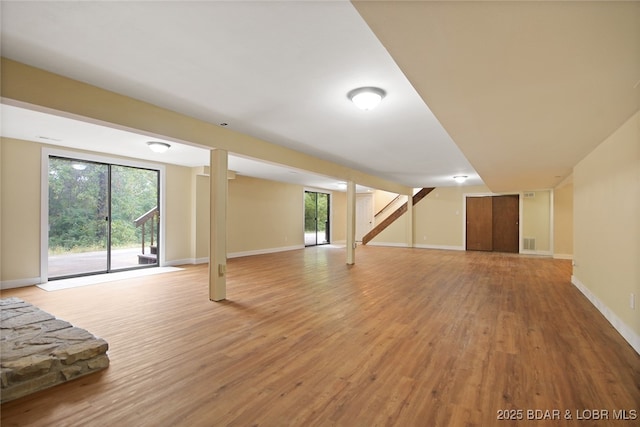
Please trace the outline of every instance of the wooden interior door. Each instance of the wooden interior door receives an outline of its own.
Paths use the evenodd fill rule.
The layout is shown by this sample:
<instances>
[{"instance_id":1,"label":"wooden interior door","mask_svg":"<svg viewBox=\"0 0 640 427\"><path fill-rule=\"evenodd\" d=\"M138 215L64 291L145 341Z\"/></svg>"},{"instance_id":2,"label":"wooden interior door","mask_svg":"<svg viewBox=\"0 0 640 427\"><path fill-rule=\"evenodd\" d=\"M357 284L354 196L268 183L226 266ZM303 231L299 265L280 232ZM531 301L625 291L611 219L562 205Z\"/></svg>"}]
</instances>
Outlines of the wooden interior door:
<instances>
[{"instance_id":1,"label":"wooden interior door","mask_svg":"<svg viewBox=\"0 0 640 427\"><path fill-rule=\"evenodd\" d=\"M492 241L493 251L502 252L519 253L519 195L506 195L504 196L496 196L492 197Z\"/></svg>"},{"instance_id":2,"label":"wooden interior door","mask_svg":"<svg viewBox=\"0 0 640 427\"><path fill-rule=\"evenodd\" d=\"M492 214L493 206L491 197L466 197L466 250L489 251L493 251L492 224Z\"/></svg>"}]
</instances>

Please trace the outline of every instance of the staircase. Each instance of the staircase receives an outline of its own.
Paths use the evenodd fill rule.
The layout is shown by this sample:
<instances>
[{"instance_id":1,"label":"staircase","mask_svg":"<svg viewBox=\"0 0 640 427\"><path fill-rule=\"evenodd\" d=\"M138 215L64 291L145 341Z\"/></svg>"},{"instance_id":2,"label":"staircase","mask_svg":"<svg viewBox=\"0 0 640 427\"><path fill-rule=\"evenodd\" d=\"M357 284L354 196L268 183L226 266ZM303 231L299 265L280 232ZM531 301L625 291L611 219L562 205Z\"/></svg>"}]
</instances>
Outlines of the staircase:
<instances>
[{"instance_id":1,"label":"staircase","mask_svg":"<svg viewBox=\"0 0 640 427\"><path fill-rule=\"evenodd\" d=\"M381 222L377 225L369 232L364 236L362 240L362 244L365 245L385 229L391 224L403 215L407 211L408 207L408 203L406 202ZM412 196L413 206L414 206L430 193L435 188L423 188Z\"/></svg>"},{"instance_id":2,"label":"staircase","mask_svg":"<svg viewBox=\"0 0 640 427\"><path fill-rule=\"evenodd\" d=\"M150 253L149 254L141 253L143 254L138 254L138 264L141 265L152 264L156 264L157 262L157 256L158 252L157 250L157 246L150 246L149 249Z\"/></svg>"},{"instance_id":3,"label":"staircase","mask_svg":"<svg viewBox=\"0 0 640 427\"><path fill-rule=\"evenodd\" d=\"M154 226L158 217L159 219L159 212L157 206L156 206L135 220L134 223L136 227L142 227L142 253L138 255L138 265L157 264L158 262L158 250L157 246L154 242ZM146 229L145 227L148 223L150 230L150 239L149 254L145 253L146 243Z\"/></svg>"}]
</instances>

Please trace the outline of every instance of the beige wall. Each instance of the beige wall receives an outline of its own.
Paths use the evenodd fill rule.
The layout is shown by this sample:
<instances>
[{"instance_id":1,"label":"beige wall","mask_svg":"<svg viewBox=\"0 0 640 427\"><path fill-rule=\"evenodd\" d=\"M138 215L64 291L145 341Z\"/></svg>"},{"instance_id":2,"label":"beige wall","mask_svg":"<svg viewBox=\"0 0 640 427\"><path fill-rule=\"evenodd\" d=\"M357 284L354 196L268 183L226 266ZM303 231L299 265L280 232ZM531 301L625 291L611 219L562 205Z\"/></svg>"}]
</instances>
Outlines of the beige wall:
<instances>
[{"instance_id":1,"label":"beige wall","mask_svg":"<svg viewBox=\"0 0 640 427\"><path fill-rule=\"evenodd\" d=\"M1 143L1 169L2 177L1 184L2 210L0 227L2 235L0 255L0 279L3 283L32 284L40 277L41 179L41 160L43 147L59 148L33 142L2 138ZM165 164L165 180L166 184L165 201L165 263L170 264L188 262L192 258L191 253L191 172L189 168ZM64 148L64 151L82 154L87 152Z\"/></svg>"},{"instance_id":2,"label":"beige wall","mask_svg":"<svg viewBox=\"0 0 640 427\"><path fill-rule=\"evenodd\" d=\"M346 210L347 198L345 192L332 192L331 203L332 201L332 217L331 221L332 229L332 243L346 243L347 208Z\"/></svg>"},{"instance_id":3,"label":"beige wall","mask_svg":"<svg viewBox=\"0 0 640 427\"><path fill-rule=\"evenodd\" d=\"M165 182L165 203L164 207L165 223L165 262L168 264L178 264L190 262L192 258L191 247L191 232L193 213L192 214L191 187L192 174L190 168L173 165L166 165L165 168L166 177Z\"/></svg>"},{"instance_id":4,"label":"beige wall","mask_svg":"<svg viewBox=\"0 0 640 427\"><path fill-rule=\"evenodd\" d=\"M574 283L585 292L607 317L630 342L635 341L635 349L640 352L640 116L640 110L575 167L573 175L574 195ZM636 309L630 308L630 294L635 294Z\"/></svg>"},{"instance_id":5,"label":"beige wall","mask_svg":"<svg viewBox=\"0 0 640 427\"><path fill-rule=\"evenodd\" d=\"M209 198L210 178L208 175L196 174L194 178L195 182L195 232L193 235L194 251L193 258L198 262L209 262L209 255L210 209Z\"/></svg>"},{"instance_id":6,"label":"beige wall","mask_svg":"<svg viewBox=\"0 0 640 427\"><path fill-rule=\"evenodd\" d=\"M304 246L304 236L303 232L304 224L304 190L302 186L282 183L241 176L237 176L235 180L229 180L227 246L228 253L233 254L272 249Z\"/></svg>"},{"instance_id":7,"label":"beige wall","mask_svg":"<svg viewBox=\"0 0 640 427\"><path fill-rule=\"evenodd\" d=\"M535 238L536 242L536 251L549 253L551 249L550 245L551 219L550 212L551 192L547 190L543 191L527 191L526 193L534 195L531 197L522 197L522 234L521 239L528 238Z\"/></svg>"},{"instance_id":8,"label":"beige wall","mask_svg":"<svg viewBox=\"0 0 640 427\"><path fill-rule=\"evenodd\" d=\"M568 183L554 189L554 257L571 259L573 252L573 183Z\"/></svg>"},{"instance_id":9,"label":"beige wall","mask_svg":"<svg viewBox=\"0 0 640 427\"><path fill-rule=\"evenodd\" d=\"M0 142L1 158L1 172L2 176L0 194L2 199L1 230L1 237L0 281L24 281L35 280L40 277L40 200L41 174L40 170L41 156L41 145L17 140L1 138Z\"/></svg>"},{"instance_id":10,"label":"beige wall","mask_svg":"<svg viewBox=\"0 0 640 427\"><path fill-rule=\"evenodd\" d=\"M414 237L416 245L440 248L465 249L465 239L463 228L465 205L464 194L487 194L491 191L485 186L453 186L436 188L414 207L415 225Z\"/></svg>"},{"instance_id":11,"label":"beige wall","mask_svg":"<svg viewBox=\"0 0 640 427\"><path fill-rule=\"evenodd\" d=\"M401 195L396 201L395 199L399 196L397 193L393 193L381 190L374 190L372 194L374 220L373 224L374 226L380 223L398 208L407 201L407 195Z\"/></svg>"},{"instance_id":12,"label":"beige wall","mask_svg":"<svg viewBox=\"0 0 640 427\"><path fill-rule=\"evenodd\" d=\"M407 201L407 196L402 195L396 200L399 194L380 190L374 190L372 194L373 208L373 227L379 224ZM405 214L388 227L370 241L369 245L392 245L405 246L407 243L406 230L406 223Z\"/></svg>"},{"instance_id":13,"label":"beige wall","mask_svg":"<svg viewBox=\"0 0 640 427\"><path fill-rule=\"evenodd\" d=\"M415 247L450 249L464 250L465 246L464 226L465 194L492 194L487 186L453 186L436 188L420 202L414 206L414 233L413 238ZM535 237L537 241L537 253L550 254L551 247L550 242L551 228L550 191L535 191L535 197L530 199L523 199L522 213L523 217L523 237ZM385 245L407 245L406 220L404 216L395 223L372 240L372 244ZM561 192L562 202L557 210L561 221L570 213L571 196ZM572 232L561 227L562 233L561 240ZM374 192L374 198L380 194L384 197L386 192ZM562 227L571 226L571 222L563 221ZM565 254L571 254L570 249L565 248ZM375 205L380 205L384 206L383 202Z\"/></svg>"},{"instance_id":14,"label":"beige wall","mask_svg":"<svg viewBox=\"0 0 640 427\"><path fill-rule=\"evenodd\" d=\"M453 187L441 187L434 190L421 201L414 206L414 243L416 247L423 247L453 249L464 249L463 221L464 205L464 194L479 193L490 193L489 188L482 186L455 186ZM407 232L406 215L403 215L399 220L372 240L373 244L407 245Z\"/></svg>"},{"instance_id":15,"label":"beige wall","mask_svg":"<svg viewBox=\"0 0 640 427\"><path fill-rule=\"evenodd\" d=\"M304 192L305 188L301 186L237 175L235 179L229 179L227 231L227 250L230 257L282 250L304 247ZM208 262L209 225L208 221L209 205L209 176L197 176L196 230L197 262ZM346 194L341 192L331 192L331 242L344 242L346 238Z\"/></svg>"},{"instance_id":16,"label":"beige wall","mask_svg":"<svg viewBox=\"0 0 640 427\"><path fill-rule=\"evenodd\" d=\"M406 246L408 245L407 227L408 215L405 213L369 242L370 245Z\"/></svg>"}]
</instances>

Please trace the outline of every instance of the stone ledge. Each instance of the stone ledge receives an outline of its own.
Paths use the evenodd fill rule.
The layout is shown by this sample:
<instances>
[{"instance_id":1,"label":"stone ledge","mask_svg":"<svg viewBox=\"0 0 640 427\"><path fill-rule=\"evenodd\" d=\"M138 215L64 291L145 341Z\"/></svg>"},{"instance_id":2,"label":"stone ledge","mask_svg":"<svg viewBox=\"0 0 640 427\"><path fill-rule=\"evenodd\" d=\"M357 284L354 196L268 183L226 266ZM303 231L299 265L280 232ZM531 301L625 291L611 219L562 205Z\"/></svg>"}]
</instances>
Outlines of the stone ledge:
<instances>
[{"instance_id":1,"label":"stone ledge","mask_svg":"<svg viewBox=\"0 0 640 427\"><path fill-rule=\"evenodd\" d=\"M59 319L22 300L13 297L0 299L0 361L1 401L3 403L106 368L110 365L107 354L108 344L105 340L97 338L85 330L73 326L69 323Z\"/></svg>"}]
</instances>

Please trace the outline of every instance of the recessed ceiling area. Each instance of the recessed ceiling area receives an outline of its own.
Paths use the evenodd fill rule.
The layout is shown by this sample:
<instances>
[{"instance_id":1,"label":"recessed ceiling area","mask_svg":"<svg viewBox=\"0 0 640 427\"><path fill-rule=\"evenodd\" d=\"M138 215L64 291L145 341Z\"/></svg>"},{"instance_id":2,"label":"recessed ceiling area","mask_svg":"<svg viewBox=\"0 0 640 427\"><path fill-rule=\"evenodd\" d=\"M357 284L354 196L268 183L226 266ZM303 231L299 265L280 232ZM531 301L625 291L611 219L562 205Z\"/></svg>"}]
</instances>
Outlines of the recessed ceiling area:
<instances>
[{"instance_id":1,"label":"recessed ceiling area","mask_svg":"<svg viewBox=\"0 0 640 427\"><path fill-rule=\"evenodd\" d=\"M297 2L23 2L2 1L2 55L10 59L84 82L217 125L226 124L226 128L411 187L456 185L451 176L468 175L470 185L483 183L481 179L350 2L342 1ZM348 98L349 91L364 86L380 87L387 93L381 104L372 111L360 111ZM172 148L177 160L180 153Z\"/></svg>"}]
</instances>

